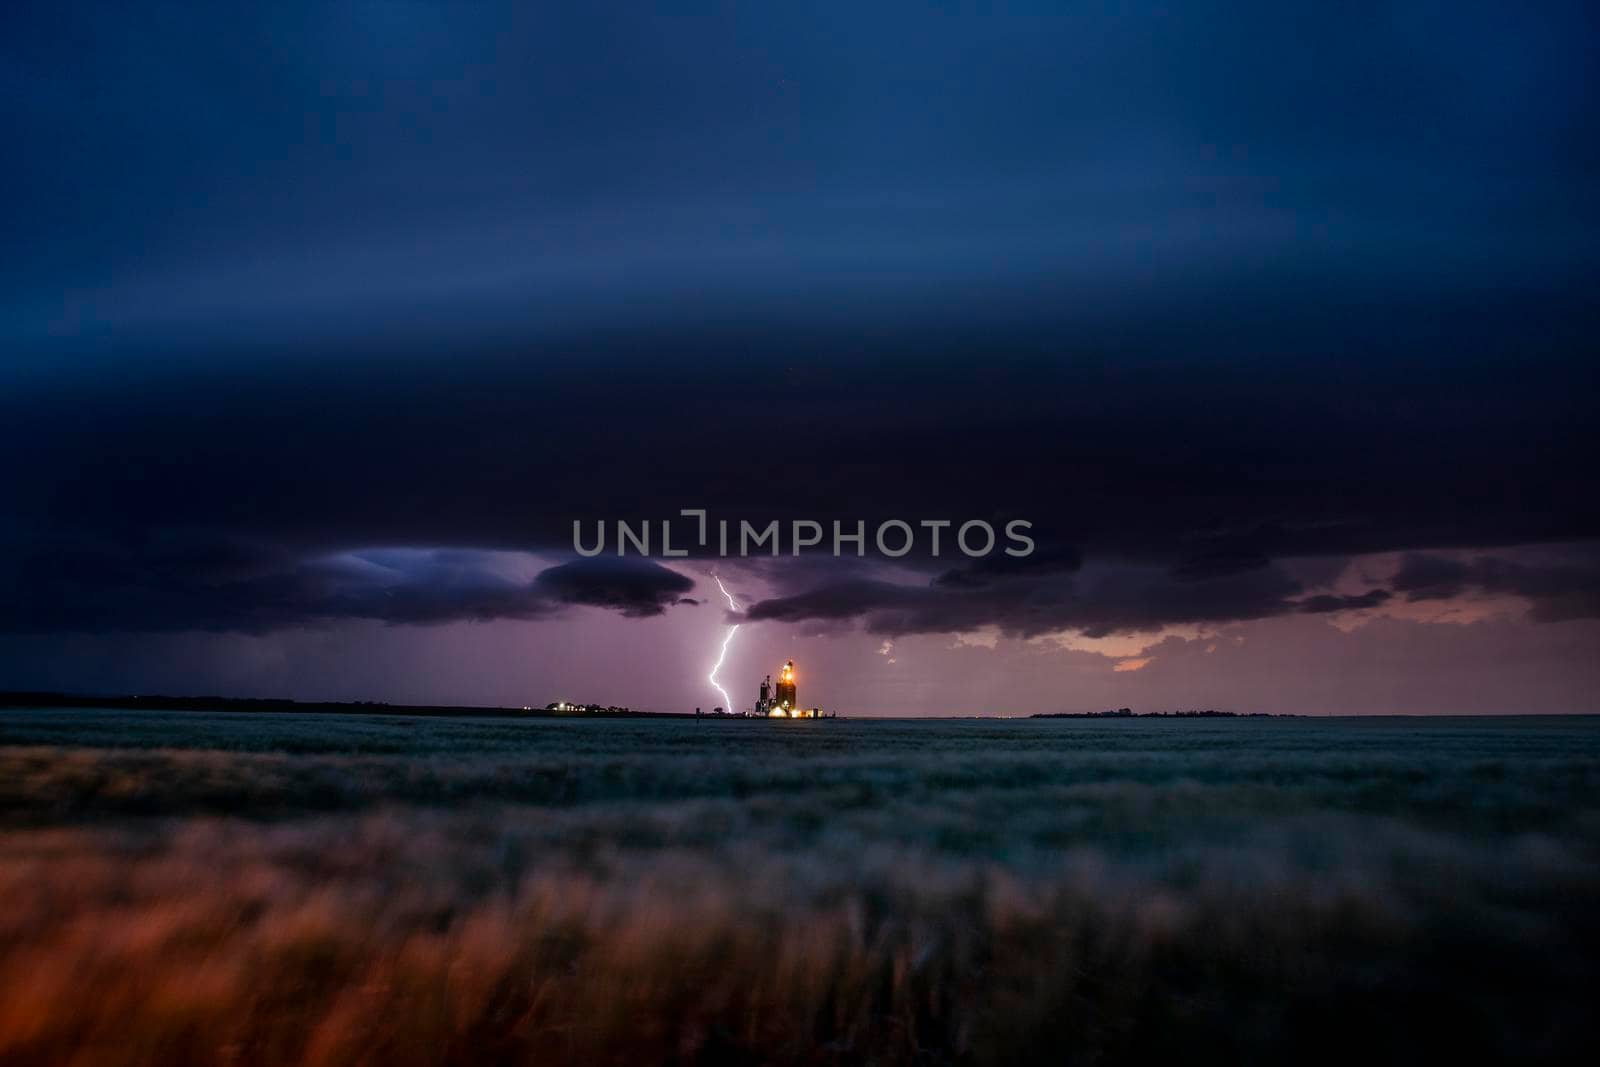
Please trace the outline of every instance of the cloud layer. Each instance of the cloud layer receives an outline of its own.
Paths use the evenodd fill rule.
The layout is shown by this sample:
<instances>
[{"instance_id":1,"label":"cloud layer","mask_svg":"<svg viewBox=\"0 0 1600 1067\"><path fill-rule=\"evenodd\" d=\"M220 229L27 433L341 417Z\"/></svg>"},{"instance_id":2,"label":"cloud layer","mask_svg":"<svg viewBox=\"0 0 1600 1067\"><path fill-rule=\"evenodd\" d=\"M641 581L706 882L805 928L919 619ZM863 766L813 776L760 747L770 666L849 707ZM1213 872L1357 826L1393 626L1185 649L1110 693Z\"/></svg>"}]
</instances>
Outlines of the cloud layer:
<instances>
[{"instance_id":1,"label":"cloud layer","mask_svg":"<svg viewBox=\"0 0 1600 1067\"><path fill-rule=\"evenodd\" d=\"M33 634L198 630L268 633L341 620L539 619L583 605L631 618L658 616L694 593L685 568L569 559L572 521L661 520L698 506L731 521L1030 520L1039 551L1029 560L767 561L752 620L901 633L1111 634L1172 626L1388 613L1466 598L1506 598L1547 622L1595 617L1594 551L1552 556L1543 546L1600 544L1600 496L1592 492L1600 270L1594 4L1388 6L1382 18L1284 12L1278 3L1016 7L1012 19L775 4L720 21L497 4L348 8L291 2L180 12L7 4L0 24L0 119L15 162L0 177L9 249L0 277L0 631ZM1404 557L1396 572L1339 580L1374 554Z\"/></svg>"},{"instance_id":2,"label":"cloud layer","mask_svg":"<svg viewBox=\"0 0 1600 1067\"><path fill-rule=\"evenodd\" d=\"M547 567L527 554L462 550L371 549L304 558L249 542L213 540L192 535L122 544L43 548L15 559L0 597L0 632L210 630L259 632L352 619L373 619L396 625L541 618L571 605L597 606L634 618L658 615L694 588L692 579L651 561L637 558L578 560Z\"/></svg>"}]
</instances>

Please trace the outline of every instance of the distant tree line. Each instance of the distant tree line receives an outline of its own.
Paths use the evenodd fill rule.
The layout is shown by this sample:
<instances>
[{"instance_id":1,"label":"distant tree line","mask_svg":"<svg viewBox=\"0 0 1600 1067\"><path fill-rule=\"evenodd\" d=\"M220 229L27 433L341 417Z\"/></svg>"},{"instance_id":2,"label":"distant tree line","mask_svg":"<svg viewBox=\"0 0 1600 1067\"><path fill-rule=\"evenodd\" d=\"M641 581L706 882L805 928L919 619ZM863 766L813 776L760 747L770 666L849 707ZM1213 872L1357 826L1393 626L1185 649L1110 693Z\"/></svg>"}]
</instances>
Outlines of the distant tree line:
<instances>
[{"instance_id":1,"label":"distant tree line","mask_svg":"<svg viewBox=\"0 0 1600 1067\"><path fill-rule=\"evenodd\" d=\"M1276 717L1270 714L1261 712L1243 713L1210 709L1201 710L1197 709L1135 713L1131 708L1124 708L1093 712L1072 712L1036 713L1029 718L1123 718L1146 717L1211 718L1258 717Z\"/></svg>"}]
</instances>

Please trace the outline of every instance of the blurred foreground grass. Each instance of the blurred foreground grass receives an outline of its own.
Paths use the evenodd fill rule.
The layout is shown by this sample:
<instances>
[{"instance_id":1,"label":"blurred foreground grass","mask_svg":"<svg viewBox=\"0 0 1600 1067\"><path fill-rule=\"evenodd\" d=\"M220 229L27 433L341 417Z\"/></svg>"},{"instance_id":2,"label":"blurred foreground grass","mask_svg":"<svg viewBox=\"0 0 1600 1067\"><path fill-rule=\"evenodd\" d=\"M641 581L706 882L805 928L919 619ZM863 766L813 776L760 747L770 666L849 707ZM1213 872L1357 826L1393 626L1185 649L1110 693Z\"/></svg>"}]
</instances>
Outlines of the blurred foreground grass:
<instances>
[{"instance_id":1,"label":"blurred foreground grass","mask_svg":"<svg viewBox=\"0 0 1600 1067\"><path fill-rule=\"evenodd\" d=\"M1600 725L1588 720L835 723L543 722L8 711L0 732L0 1064L845 1063L1396 1062L1422 1059L1584 1061L1600 1040L1589 1004L1600 973Z\"/></svg>"}]
</instances>

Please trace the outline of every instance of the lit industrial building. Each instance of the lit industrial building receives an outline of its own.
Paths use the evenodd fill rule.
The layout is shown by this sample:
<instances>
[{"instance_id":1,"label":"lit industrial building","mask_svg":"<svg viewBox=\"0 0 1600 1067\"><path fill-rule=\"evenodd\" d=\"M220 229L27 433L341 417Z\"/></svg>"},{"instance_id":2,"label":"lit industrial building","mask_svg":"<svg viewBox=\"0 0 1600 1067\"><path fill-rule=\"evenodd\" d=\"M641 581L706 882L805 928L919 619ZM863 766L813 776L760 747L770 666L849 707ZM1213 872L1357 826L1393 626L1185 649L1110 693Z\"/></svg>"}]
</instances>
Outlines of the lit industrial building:
<instances>
[{"instance_id":1,"label":"lit industrial building","mask_svg":"<svg viewBox=\"0 0 1600 1067\"><path fill-rule=\"evenodd\" d=\"M776 684L770 675L762 681L754 714L759 717L782 718L820 718L820 708L802 708L798 703L795 664L789 659L780 670Z\"/></svg>"}]
</instances>

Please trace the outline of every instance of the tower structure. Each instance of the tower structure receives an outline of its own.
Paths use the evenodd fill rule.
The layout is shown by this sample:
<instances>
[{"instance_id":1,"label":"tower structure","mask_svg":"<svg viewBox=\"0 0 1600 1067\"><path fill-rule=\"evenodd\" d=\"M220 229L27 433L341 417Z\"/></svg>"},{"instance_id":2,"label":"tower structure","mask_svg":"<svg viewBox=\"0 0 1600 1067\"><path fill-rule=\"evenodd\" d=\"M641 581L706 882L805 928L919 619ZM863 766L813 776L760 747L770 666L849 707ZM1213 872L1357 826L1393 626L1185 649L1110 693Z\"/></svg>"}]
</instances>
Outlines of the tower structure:
<instances>
[{"instance_id":1,"label":"tower structure","mask_svg":"<svg viewBox=\"0 0 1600 1067\"><path fill-rule=\"evenodd\" d=\"M794 663L789 659L780 671L776 685L775 699L778 706L791 713L799 707L797 697Z\"/></svg>"}]
</instances>

